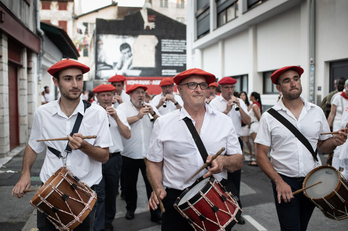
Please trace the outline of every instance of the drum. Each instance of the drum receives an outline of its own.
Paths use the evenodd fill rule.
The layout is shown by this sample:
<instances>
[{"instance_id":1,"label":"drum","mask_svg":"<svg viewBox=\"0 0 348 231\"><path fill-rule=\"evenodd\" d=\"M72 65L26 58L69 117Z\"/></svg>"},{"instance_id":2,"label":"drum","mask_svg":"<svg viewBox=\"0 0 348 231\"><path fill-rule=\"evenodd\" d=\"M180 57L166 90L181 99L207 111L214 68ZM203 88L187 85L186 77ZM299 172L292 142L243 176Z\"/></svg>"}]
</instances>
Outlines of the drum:
<instances>
[{"instance_id":1,"label":"drum","mask_svg":"<svg viewBox=\"0 0 348 231\"><path fill-rule=\"evenodd\" d=\"M348 183L335 168L329 165L323 165L312 170L306 177L303 183L303 188L311 185L320 181L323 182L304 191L304 195L310 199L324 214L327 217L331 219L340 220L348 218Z\"/></svg>"},{"instance_id":2,"label":"drum","mask_svg":"<svg viewBox=\"0 0 348 231\"><path fill-rule=\"evenodd\" d=\"M191 187L184 190L184 191L176 201L174 205L176 209L190 224L195 230L207 230L211 231L216 230L223 230L231 228L237 222L236 217L240 215L241 211L239 206L232 194L226 192L218 181L213 176L204 179L202 178L198 179Z\"/></svg>"},{"instance_id":3,"label":"drum","mask_svg":"<svg viewBox=\"0 0 348 231\"><path fill-rule=\"evenodd\" d=\"M60 230L71 230L77 227L88 215L96 202L97 198L96 193L82 182L65 167L62 167L57 170L37 192L31 200L30 203L40 212L45 214L48 220L53 223L56 228Z\"/></svg>"}]
</instances>

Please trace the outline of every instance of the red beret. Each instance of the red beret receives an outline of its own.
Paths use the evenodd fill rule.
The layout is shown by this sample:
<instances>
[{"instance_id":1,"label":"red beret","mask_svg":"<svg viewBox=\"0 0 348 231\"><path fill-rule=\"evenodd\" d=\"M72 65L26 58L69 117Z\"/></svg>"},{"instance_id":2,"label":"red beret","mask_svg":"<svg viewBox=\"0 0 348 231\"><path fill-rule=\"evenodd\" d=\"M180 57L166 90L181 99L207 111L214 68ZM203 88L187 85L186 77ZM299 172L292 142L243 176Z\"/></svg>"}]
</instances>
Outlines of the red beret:
<instances>
[{"instance_id":1,"label":"red beret","mask_svg":"<svg viewBox=\"0 0 348 231\"><path fill-rule=\"evenodd\" d=\"M237 80L231 77L226 77L222 78L218 83L221 85L228 84L236 84L237 82Z\"/></svg>"},{"instance_id":2,"label":"red beret","mask_svg":"<svg viewBox=\"0 0 348 231\"><path fill-rule=\"evenodd\" d=\"M132 92L138 88L143 88L145 92L148 88L144 85L139 84L135 84L131 86L126 92L128 94L132 93Z\"/></svg>"},{"instance_id":3,"label":"red beret","mask_svg":"<svg viewBox=\"0 0 348 231\"><path fill-rule=\"evenodd\" d=\"M167 77L168 78L163 78L160 83L159 85L160 87L169 85L173 85L174 83L173 78Z\"/></svg>"},{"instance_id":4,"label":"red beret","mask_svg":"<svg viewBox=\"0 0 348 231\"><path fill-rule=\"evenodd\" d=\"M116 90L116 89L113 85L109 84L103 84L101 85L100 85L94 88L93 91L94 93L107 92L111 92Z\"/></svg>"},{"instance_id":5,"label":"red beret","mask_svg":"<svg viewBox=\"0 0 348 231\"><path fill-rule=\"evenodd\" d=\"M108 82L122 82L126 80L126 78L122 75L117 75L110 77L108 80Z\"/></svg>"},{"instance_id":6,"label":"red beret","mask_svg":"<svg viewBox=\"0 0 348 231\"><path fill-rule=\"evenodd\" d=\"M53 77L55 73L61 70L71 67L76 67L81 69L83 74L89 71L90 69L89 67L77 61L72 60L68 58L64 60L62 60L60 61L51 66L47 71L49 73L50 73Z\"/></svg>"},{"instance_id":7,"label":"red beret","mask_svg":"<svg viewBox=\"0 0 348 231\"><path fill-rule=\"evenodd\" d=\"M218 87L218 84L216 82L212 82L214 83L209 84L209 87Z\"/></svg>"},{"instance_id":8,"label":"red beret","mask_svg":"<svg viewBox=\"0 0 348 231\"><path fill-rule=\"evenodd\" d=\"M197 68L193 68L182 72L175 76L174 77L173 79L177 86L178 85L179 85L182 80L193 75L198 75L205 76L206 78L206 82L209 84L216 81L216 79L215 75L212 74L203 70Z\"/></svg>"},{"instance_id":9,"label":"red beret","mask_svg":"<svg viewBox=\"0 0 348 231\"><path fill-rule=\"evenodd\" d=\"M284 67L283 67L275 71L271 76L271 80L273 84L276 84L276 81L279 76L285 72L289 70L293 70L297 72L299 75L300 78L303 72L304 72L303 68L302 68L298 66L286 66Z\"/></svg>"}]
</instances>

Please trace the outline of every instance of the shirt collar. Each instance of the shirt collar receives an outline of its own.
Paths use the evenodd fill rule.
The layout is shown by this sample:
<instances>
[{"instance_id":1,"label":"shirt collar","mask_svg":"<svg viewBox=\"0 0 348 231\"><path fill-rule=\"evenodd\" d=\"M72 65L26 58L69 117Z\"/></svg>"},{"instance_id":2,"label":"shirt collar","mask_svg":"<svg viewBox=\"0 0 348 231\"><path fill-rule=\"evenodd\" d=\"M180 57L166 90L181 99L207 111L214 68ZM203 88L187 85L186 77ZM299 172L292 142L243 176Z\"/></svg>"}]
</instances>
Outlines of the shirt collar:
<instances>
[{"instance_id":1,"label":"shirt collar","mask_svg":"<svg viewBox=\"0 0 348 231\"><path fill-rule=\"evenodd\" d=\"M186 110L185 107L183 107L179 110L180 112L179 120L182 120L186 117L191 118L189 119L193 120L192 118ZM205 113L209 115L215 115L216 113L211 107L206 104L205 105L206 112Z\"/></svg>"},{"instance_id":2,"label":"shirt collar","mask_svg":"<svg viewBox=\"0 0 348 231\"><path fill-rule=\"evenodd\" d=\"M283 97L281 97L281 99L275 104L273 108L278 111L281 110L287 111L288 110L285 106L283 102ZM304 106L307 111L312 107L315 105L309 103L306 99L301 96L300 97L300 98L304 104Z\"/></svg>"},{"instance_id":3,"label":"shirt collar","mask_svg":"<svg viewBox=\"0 0 348 231\"><path fill-rule=\"evenodd\" d=\"M60 98L53 103L55 104L52 110L52 116L56 114L60 115L61 116L66 117L65 113L63 112L62 111L60 107L59 103L61 99L62 98ZM82 98L80 96L80 101L76 108L75 109L71 116L75 115L75 114L79 113L84 116L84 106Z\"/></svg>"}]
</instances>

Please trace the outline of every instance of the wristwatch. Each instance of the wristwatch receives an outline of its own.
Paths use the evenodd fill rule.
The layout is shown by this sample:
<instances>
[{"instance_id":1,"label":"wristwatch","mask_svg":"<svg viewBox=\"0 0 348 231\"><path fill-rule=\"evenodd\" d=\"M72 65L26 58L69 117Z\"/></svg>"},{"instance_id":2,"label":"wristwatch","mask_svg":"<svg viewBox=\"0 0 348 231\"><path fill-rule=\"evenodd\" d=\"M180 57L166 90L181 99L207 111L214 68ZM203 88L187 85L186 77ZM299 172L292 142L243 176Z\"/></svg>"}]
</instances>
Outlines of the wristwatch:
<instances>
[{"instance_id":1,"label":"wristwatch","mask_svg":"<svg viewBox=\"0 0 348 231\"><path fill-rule=\"evenodd\" d=\"M174 106L178 105L178 102L177 102L173 104L176 105Z\"/></svg>"},{"instance_id":2,"label":"wristwatch","mask_svg":"<svg viewBox=\"0 0 348 231\"><path fill-rule=\"evenodd\" d=\"M153 116L157 115L156 114L155 110L152 115L151 113L152 117Z\"/></svg>"}]
</instances>

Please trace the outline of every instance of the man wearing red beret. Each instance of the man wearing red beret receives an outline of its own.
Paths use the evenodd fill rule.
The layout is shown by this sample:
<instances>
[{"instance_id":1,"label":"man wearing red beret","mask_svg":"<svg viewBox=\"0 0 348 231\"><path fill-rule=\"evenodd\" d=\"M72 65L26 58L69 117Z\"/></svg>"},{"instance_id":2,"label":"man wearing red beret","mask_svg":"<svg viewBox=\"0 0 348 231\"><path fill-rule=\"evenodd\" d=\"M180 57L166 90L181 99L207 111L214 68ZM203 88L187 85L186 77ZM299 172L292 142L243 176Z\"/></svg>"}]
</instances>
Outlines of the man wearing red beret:
<instances>
[{"instance_id":1,"label":"man wearing red beret","mask_svg":"<svg viewBox=\"0 0 348 231\"><path fill-rule=\"evenodd\" d=\"M118 193L119 182L121 173L122 159L121 154L123 151L122 137L128 140L131 136L131 131L125 114L123 111L114 108L112 102L114 97L115 87L110 84L102 84L93 89L94 94L95 93L98 100L98 104L105 109L108 115L109 123L109 128L111 136L113 142L113 146L109 147L109 160L102 165L103 178L97 187L98 203L96 212L96 216L93 227L95 231L100 231L102 230L109 231L113 230L112 220L113 222L116 212L116 197Z\"/></svg>"},{"instance_id":2,"label":"man wearing red beret","mask_svg":"<svg viewBox=\"0 0 348 231\"><path fill-rule=\"evenodd\" d=\"M218 86L219 85L215 82L214 82L210 84L209 85L209 86L206 92L206 97L205 102L209 104L217 95L216 94L216 89Z\"/></svg>"},{"instance_id":3,"label":"man wearing red beret","mask_svg":"<svg viewBox=\"0 0 348 231\"><path fill-rule=\"evenodd\" d=\"M212 100L209 105L213 108L229 116L236 130L240 145L243 150L243 142L241 138L241 121L248 125L251 123L251 119L248 113L248 109L243 100L241 100L233 95L234 93L235 85L237 82L237 80L231 77L224 77L218 82L220 86L221 94ZM236 187L238 191L238 195L235 195L239 198L238 202L241 207L241 204L239 192L240 192L241 170L232 173L228 173L228 179L232 181ZM245 224L245 219L241 216L237 217L238 221L238 224Z\"/></svg>"},{"instance_id":4,"label":"man wearing red beret","mask_svg":"<svg viewBox=\"0 0 348 231\"><path fill-rule=\"evenodd\" d=\"M155 106L157 108L161 115L164 115L177 109L181 108L183 104L182 100L180 96L173 93L174 87L174 83L173 78L167 78L161 79L160 86L163 92L159 95L155 96L151 102L151 104Z\"/></svg>"},{"instance_id":5,"label":"man wearing red beret","mask_svg":"<svg viewBox=\"0 0 348 231\"><path fill-rule=\"evenodd\" d=\"M114 103L114 107L117 108L119 104L123 104L121 103L126 102L130 101L130 98L128 94L123 90L125 81L126 81L126 77L125 77L122 75L115 75L108 79L108 83L109 82L116 88L113 103Z\"/></svg>"},{"instance_id":6,"label":"man wearing red beret","mask_svg":"<svg viewBox=\"0 0 348 231\"><path fill-rule=\"evenodd\" d=\"M28 189L31 183L30 172L32 166L38 154L46 149L46 156L40 174L40 179L44 184L61 166L66 166L73 174L90 187L95 190L96 186L102 180L102 163L105 163L109 157L109 147L112 146L112 142L105 110L98 106L83 102L80 96L82 92L83 82L83 74L89 71L88 67L76 61L67 59L58 62L52 66L47 70L53 77L54 85L58 87L61 94L59 100L48 103L39 107L35 113L31 135L23 157L23 165L20 179L12 190L12 194L19 198L26 194L23 189ZM55 226L51 224L43 213L38 212L37 217L37 227L41 230L56 230ZM90 230L95 214L95 207L75 230ZM68 143L63 141L53 141L37 142L38 139L44 139L59 138L62 137L68 137ZM82 135L97 135L96 139L82 139Z\"/></svg>"},{"instance_id":7,"label":"man wearing red beret","mask_svg":"<svg viewBox=\"0 0 348 231\"><path fill-rule=\"evenodd\" d=\"M304 69L298 66L286 66L274 72L271 76L271 80L276 86L277 90L284 95L272 108L262 115L260 122L259 129L255 141L257 145L256 150L256 159L259 166L271 180L274 194L275 203L281 230L306 230L309 221L315 206L302 192L294 195L292 192L302 188L303 181L310 171L321 165L320 157L314 150L318 149L325 153L330 153L335 147L344 143L347 138L347 129L340 129L338 135L321 135L330 131L330 129L323 112L320 107L309 102L300 96L302 92L301 79L300 79ZM293 125L298 134L294 135L280 120L276 119L278 115L281 118L286 122ZM271 162L267 155L271 147ZM303 134L302 142L300 137ZM309 146L305 146L306 141Z\"/></svg>"},{"instance_id":8,"label":"man wearing red beret","mask_svg":"<svg viewBox=\"0 0 348 231\"><path fill-rule=\"evenodd\" d=\"M225 115L213 109L205 104L205 94L209 84L216 80L215 75L197 68L192 68L181 73L175 76L174 79L184 103L182 108L157 119L151 137L149 149L147 154L148 164L148 174L153 180L154 187L163 201L165 209L162 221L162 230L184 231L195 229L189 223L173 206L176 200L182 193L185 188L189 187L198 179L203 176L208 177L213 174L219 181L227 177L227 171L233 172L238 170L242 167L243 159L236 132L230 119ZM153 209L157 208L159 201L153 192L148 207ZM212 163L208 170L203 170L190 180L189 179L205 162ZM201 154L195 142L200 137L207 155ZM226 150L213 161L212 156L218 152L223 146ZM189 129L190 123L193 130L195 129L197 137L194 139ZM233 225L236 221L232 221L229 225Z\"/></svg>"},{"instance_id":9,"label":"man wearing red beret","mask_svg":"<svg viewBox=\"0 0 348 231\"><path fill-rule=\"evenodd\" d=\"M121 176L122 192L125 197L127 213L125 217L127 220L131 220L135 217L134 213L137 207L137 188L138 173L140 169L143 176L148 197L150 197L152 190L146 175L146 166L144 160L145 155L148 149L150 137L153 127L153 120L156 120L160 114L156 108L144 103L145 97L145 92L147 89L146 85L134 84L126 91L130 96L130 101L123 103L117 108L126 114L128 122L131 126L132 134L130 139L123 139L124 151L121 153L123 162L122 167ZM155 222L160 222L161 218L160 209L156 210L151 210L151 220Z\"/></svg>"}]
</instances>

